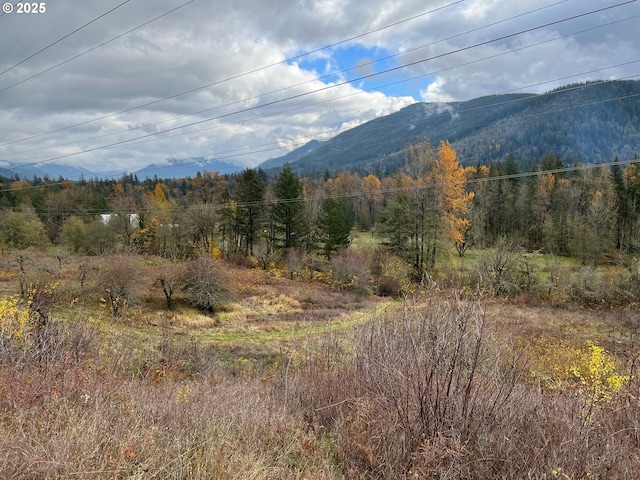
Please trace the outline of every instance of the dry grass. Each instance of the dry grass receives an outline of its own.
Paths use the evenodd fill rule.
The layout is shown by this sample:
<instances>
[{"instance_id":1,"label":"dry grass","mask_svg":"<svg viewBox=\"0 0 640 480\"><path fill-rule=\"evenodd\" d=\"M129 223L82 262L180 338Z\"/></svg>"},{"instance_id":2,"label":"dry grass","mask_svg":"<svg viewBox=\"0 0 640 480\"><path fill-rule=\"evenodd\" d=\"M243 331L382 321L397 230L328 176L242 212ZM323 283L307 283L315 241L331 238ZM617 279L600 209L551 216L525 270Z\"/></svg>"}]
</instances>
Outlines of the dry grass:
<instances>
[{"instance_id":1,"label":"dry grass","mask_svg":"<svg viewBox=\"0 0 640 480\"><path fill-rule=\"evenodd\" d=\"M455 298L450 291L412 299L404 304L332 289L326 285L278 277L262 271L226 265L231 293L224 310L213 315L198 312L177 294L175 310L167 311L155 277L172 264L154 258L132 257L141 277L136 294L139 302L115 319L99 302L98 271L101 259L67 257L53 275L59 282L59 293L46 343L32 344L30 354L19 348L0 348L0 478L91 478L350 479L397 478L469 479L499 478L632 478L640 469L640 388L637 377L609 402L591 406L578 390L541 391L528 375L523 343L551 337L578 346L589 340L605 347L624 368L637 374L640 316L634 307L596 311L575 306L549 307L537 301L501 302L493 298L479 304ZM8 261L0 279L0 291L16 293L15 265ZM31 275L41 263L53 270L57 262L34 254ZM78 273L80 264L88 267L85 287L80 287Z\"/></svg>"}]
</instances>

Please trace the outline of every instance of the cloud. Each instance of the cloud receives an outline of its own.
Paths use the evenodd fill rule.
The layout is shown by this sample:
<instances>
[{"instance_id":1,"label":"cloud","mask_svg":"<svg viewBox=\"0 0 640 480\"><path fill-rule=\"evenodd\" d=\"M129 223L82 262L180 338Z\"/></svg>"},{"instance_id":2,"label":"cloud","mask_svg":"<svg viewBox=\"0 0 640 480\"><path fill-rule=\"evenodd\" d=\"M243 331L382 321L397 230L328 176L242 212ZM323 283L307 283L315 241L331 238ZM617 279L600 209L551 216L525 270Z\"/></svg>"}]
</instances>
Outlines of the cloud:
<instances>
[{"instance_id":1,"label":"cloud","mask_svg":"<svg viewBox=\"0 0 640 480\"><path fill-rule=\"evenodd\" d=\"M517 2L469 0L447 7L451 0L428 5L418 0L393 1L327 0L274 1L238 0L232 2L195 1L133 32L21 84L0 93L0 160L32 163L58 157L56 162L81 165L97 172L127 170L171 159L208 156L224 158L230 152L244 152L231 160L249 165L286 153L287 148L274 150L280 145L319 139L404 107L416 101L446 102L522 88L528 91L546 91L559 85L586 79L620 77L637 73L637 64L584 73L639 59L634 21L624 20L638 13L633 4L488 43L493 39L608 5L602 0L587 2L548 2L549 7L524 16L542 5L532 0ZM42 14L0 16L0 73L117 5L118 1L77 3L71 0L57 0ZM0 76L0 91L177 7L181 0L140 0L126 4ZM351 45L371 56L404 54L375 66L346 55ZM393 72L353 84L339 85L348 77L339 71L356 66L350 77L397 67ZM325 50L321 47L355 37L352 41ZM313 58L292 58L313 50ZM431 14L418 15L439 7L445 7ZM351 57L361 62L345 63ZM363 37L361 33L381 29Z\"/></svg>"}]
</instances>

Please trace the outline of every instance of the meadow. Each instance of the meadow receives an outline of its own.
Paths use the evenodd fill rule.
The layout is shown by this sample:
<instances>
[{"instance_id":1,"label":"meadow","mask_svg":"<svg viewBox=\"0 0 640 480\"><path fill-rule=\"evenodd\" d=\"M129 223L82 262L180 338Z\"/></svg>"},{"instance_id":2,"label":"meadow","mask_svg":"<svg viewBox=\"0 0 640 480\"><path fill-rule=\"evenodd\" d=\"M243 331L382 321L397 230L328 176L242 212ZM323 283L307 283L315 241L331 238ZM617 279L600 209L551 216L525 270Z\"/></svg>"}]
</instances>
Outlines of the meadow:
<instances>
[{"instance_id":1,"label":"meadow","mask_svg":"<svg viewBox=\"0 0 640 480\"><path fill-rule=\"evenodd\" d=\"M148 255L78 256L60 250L7 252L0 258L0 478L99 478L338 479L408 478L437 479L585 478L636 479L640 470L640 384L638 380L640 317L628 268L611 264L589 270L572 259L539 255L524 259L530 288L511 293L506 283L488 282L481 263L496 252L471 250L463 257L450 256L437 275L420 285L405 281L401 266L387 258L382 273L397 280L398 291L380 291L370 286L362 266L372 262L375 239L359 235L342 263L309 258L266 266L220 258L213 260L220 297L212 309L197 308L176 278L188 265Z\"/></svg>"}]
</instances>

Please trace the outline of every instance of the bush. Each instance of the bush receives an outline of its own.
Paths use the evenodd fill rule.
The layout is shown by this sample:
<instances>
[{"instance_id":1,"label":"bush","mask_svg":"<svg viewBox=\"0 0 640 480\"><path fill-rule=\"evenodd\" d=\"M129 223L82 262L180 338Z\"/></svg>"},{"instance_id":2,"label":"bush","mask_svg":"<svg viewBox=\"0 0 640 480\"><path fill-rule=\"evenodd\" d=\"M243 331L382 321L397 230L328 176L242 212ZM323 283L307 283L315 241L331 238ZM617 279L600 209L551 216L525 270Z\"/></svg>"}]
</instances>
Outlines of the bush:
<instances>
[{"instance_id":1,"label":"bush","mask_svg":"<svg viewBox=\"0 0 640 480\"><path fill-rule=\"evenodd\" d=\"M378 287L378 295L383 296L390 296L394 297L399 295L402 289L400 283L396 278L388 276L384 276L379 280Z\"/></svg>"},{"instance_id":2,"label":"bush","mask_svg":"<svg viewBox=\"0 0 640 480\"><path fill-rule=\"evenodd\" d=\"M640 463L637 455L639 410L635 396L637 381L618 374L611 356L593 344L577 353L575 366L551 362L564 368L563 373L576 387L570 391L559 389L540 389L529 380L532 367L539 369L538 363L527 361L521 346L487 324L481 306L454 298L447 300L434 297L415 305L406 302L402 312L386 314L360 327L352 340L353 352L344 352L341 362L315 362L279 387L284 388L286 405L307 421L310 430L337 443L334 455L346 478L457 478L464 479L507 478L632 478ZM556 348L559 358L566 359L565 350Z\"/></svg>"},{"instance_id":3,"label":"bush","mask_svg":"<svg viewBox=\"0 0 640 480\"><path fill-rule=\"evenodd\" d=\"M372 287L372 276L370 270L371 261L366 252L349 249L339 253L330 259L330 263L332 270L332 279L335 285L341 288L351 290L364 295L369 295L373 292Z\"/></svg>"},{"instance_id":4,"label":"bush","mask_svg":"<svg viewBox=\"0 0 640 480\"><path fill-rule=\"evenodd\" d=\"M605 269L591 266L582 266L572 279L569 289L570 298L578 303L592 307L605 306L610 306L628 303L633 297L633 292L628 290L629 284L629 280L616 273L609 272Z\"/></svg>"},{"instance_id":5,"label":"bush","mask_svg":"<svg viewBox=\"0 0 640 480\"><path fill-rule=\"evenodd\" d=\"M185 273L183 291L187 293L191 305L203 310L210 312L214 312L227 297L227 282L222 270L213 259L203 257L191 261L187 264Z\"/></svg>"},{"instance_id":6,"label":"bush","mask_svg":"<svg viewBox=\"0 0 640 480\"><path fill-rule=\"evenodd\" d=\"M136 287L140 279L140 271L139 267L135 265L135 257L131 256L111 256L104 258L104 263L99 267L98 278L98 283L107 296L106 301L113 316L119 316L126 307L135 304L138 299Z\"/></svg>"},{"instance_id":7,"label":"bush","mask_svg":"<svg viewBox=\"0 0 640 480\"><path fill-rule=\"evenodd\" d=\"M503 295L507 296L519 293L522 289L524 281L522 273L522 265L524 258L520 248L512 241L503 237L498 240L492 250L483 254L479 260L478 265L479 284L490 289L496 296Z\"/></svg>"}]
</instances>

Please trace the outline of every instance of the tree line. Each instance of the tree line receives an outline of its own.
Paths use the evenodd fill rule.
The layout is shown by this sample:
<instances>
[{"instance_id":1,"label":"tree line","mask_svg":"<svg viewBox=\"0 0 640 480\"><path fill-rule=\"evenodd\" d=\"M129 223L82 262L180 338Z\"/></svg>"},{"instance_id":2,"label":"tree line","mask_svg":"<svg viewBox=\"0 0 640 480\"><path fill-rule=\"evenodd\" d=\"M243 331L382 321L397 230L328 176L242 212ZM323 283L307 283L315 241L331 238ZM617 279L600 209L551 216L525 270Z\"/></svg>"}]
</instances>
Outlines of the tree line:
<instances>
[{"instance_id":1,"label":"tree line","mask_svg":"<svg viewBox=\"0 0 640 480\"><path fill-rule=\"evenodd\" d=\"M567 166L551 152L531 163L530 175L521 175L520 164L512 155L489 164L463 167L450 143L443 141L436 148L426 140L406 148L402 170L386 177L347 171L313 177L300 177L288 164L276 175L269 176L259 169L247 169L234 176L205 171L192 178L168 180L125 175L117 180L82 179L77 182L68 181L0 179L0 214L3 226L0 237L3 248L22 248L62 245L77 253L98 255L125 249L177 259L211 255L251 258L265 266L293 250L320 253L328 258L349 246L353 228L381 237L389 250L411 262L417 279L432 271L441 252L451 250L462 256L472 246L486 248L505 236L525 249L578 257L583 263L598 264L618 254L637 253L640 248L640 168L637 163L558 171Z\"/></svg>"}]
</instances>

